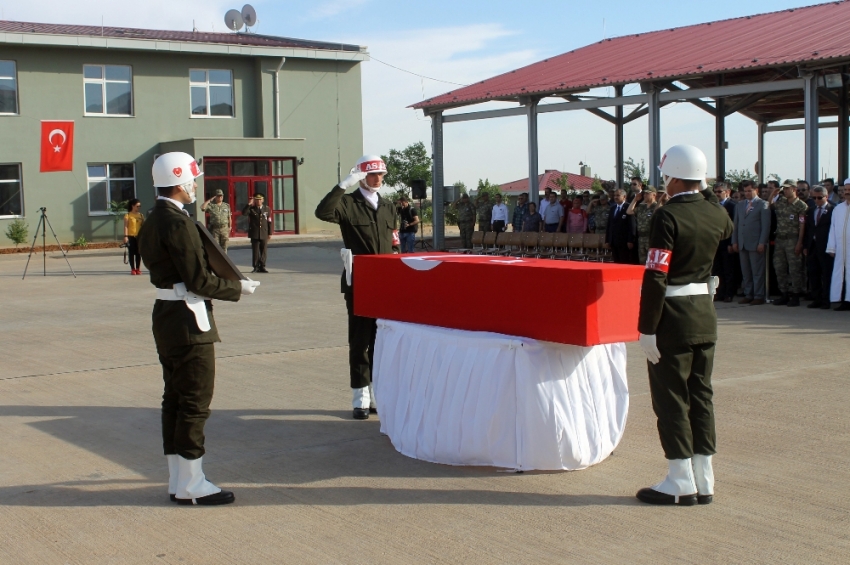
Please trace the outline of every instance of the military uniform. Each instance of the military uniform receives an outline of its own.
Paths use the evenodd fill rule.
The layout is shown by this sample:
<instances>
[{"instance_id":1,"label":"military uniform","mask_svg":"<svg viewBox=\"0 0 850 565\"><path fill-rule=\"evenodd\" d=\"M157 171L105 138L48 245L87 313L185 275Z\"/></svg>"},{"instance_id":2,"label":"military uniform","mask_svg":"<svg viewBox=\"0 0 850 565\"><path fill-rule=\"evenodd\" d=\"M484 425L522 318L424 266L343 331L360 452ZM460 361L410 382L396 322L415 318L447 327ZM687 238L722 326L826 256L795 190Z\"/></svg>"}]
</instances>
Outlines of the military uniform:
<instances>
[{"instance_id":1,"label":"military uniform","mask_svg":"<svg viewBox=\"0 0 850 565\"><path fill-rule=\"evenodd\" d=\"M460 235L462 243L462 248L467 249L472 249L472 236L475 227L476 213L476 207L469 201L465 203L461 201L456 204L457 214L457 223L460 231Z\"/></svg>"},{"instance_id":2,"label":"military uniform","mask_svg":"<svg viewBox=\"0 0 850 565\"><path fill-rule=\"evenodd\" d=\"M211 201L207 206L205 211L209 213L209 225L210 231L222 248L227 251L229 241L231 221L231 211L229 205L224 202L217 204Z\"/></svg>"},{"instance_id":3,"label":"military uniform","mask_svg":"<svg viewBox=\"0 0 850 565\"><path fill-rule=\"evenodd\" d=\"M635 217L638 245L638 258L641 265L645 264L649 247L650 223L652 217L655 212L660 206L658 202L654 202L650 204L642 202L635 207Z\"/></svg>"},{"instance_id":4,"label":"military uniform","mask_svg":"<svg viewBox=\"0 0 850 565\"><path fill-rule=\"evenodd\" d=\"M662 446L667 460L690 459L694 454L711 455L715 453L715 431L711 379L717 331L717 320L711 293L667 297L675 286L709 282L714 257L719 241L730 236L733 228L727 212L716 204L717 200L710 191L674 196L654 213L650 223L650 244L640 299L639 330L641 334L656 336L660 359L656 364L648 363L652 402Z\"/></svg>"},{"instance_id":5,"label":"military uniform","mask_svg":"<svg viewBox=\"0 0 850 565\"><path fill-rule=\"evenodd\" d=\"M139 233L139 248L143 260L150 273L150 282L160 289L172 289L176 283L183 283L188 291L205 298L205 307L210 327L209 331L202 331L195 316L183 300L155 300L152 316L152 328L160 362L163 368L164 390L162 405L162 423L163 447L166 455L176 454L193 461L204 455L204 425L210 414L209 408L213 393L215 370L214 343L220 341L213 316L211 299L238 301L241 293L241 282L222 279L211 273L196 224L178 206L160 198Z\"/></svg>"},{"instance_id":6,"label":"military uniform","mask_svg":"<svg viewBox=\"0 0 850 565\"><path fill-rule=\"evenodd\" d=\"M377 209L373 209L358 188L347 195L343 189L336 185L320 202L315 213L318 219L339 225L345 247L354 255L388 254L399 251L393 242L393 233L396 228L397 217L395 208L391 202L379 196ZM341 279L341 291L344 295L348 314L348 331L350 378L351 389L359 389L369 386L372 380L372 367L376 334L376 320L355 315L353 308L353 287L348 285L344 272Z\"/></svg>"},{"instance_id":7,"label":"military uniform","mask_svg":"<svg viewBox=\"0 0 850 565\"><path fill-rule=\"evenodd\" d=\"M266 205L256 206L249 204L244 207L241 214L249 219L248 234L252 244L252 264L255 271L265 272L267 243L272 232L272 221L270 208Z\"/></svg>"},{"instance_id":8,"label":"military uniform","mask_svg":"<svg viewBox=\"0 0 850 565\"><path fill-rule=\"evenodd\" d=\"M789 300L788 294L793 293L793 299L799 305L799 296L804 290L803 256L795 254L795 246L803 240L799 236L805 225L806 214L808 209L807 204L798 198L791 204L784 196L780 196L773 205L777 222L775 246L774 265L776 272L779 289L783 295L782 300L777 300L775 304L788 304Z\"/></svg>"},{"instance_id":9,"label":"military uniform","mask_svg":"<svg viewBox=\"0 0 850 565\"><path fill-rule=\"evenodd\" d=\"M491 221L493 204L489 202L477 205L477 211L479 227L479 231L486 233L491 231Z\"/></svg>"},{"instance_id":10,"label":"military uniform","mask_svg":"<svg viewBox=\"0 0 850 565\"><path fill-rule=\"evenodd\" d=\"M607 226L610 213L610 205L598 203L593 209L594 229L595 233L605 235L607 232Z\"/></svg>"}]
</instances>

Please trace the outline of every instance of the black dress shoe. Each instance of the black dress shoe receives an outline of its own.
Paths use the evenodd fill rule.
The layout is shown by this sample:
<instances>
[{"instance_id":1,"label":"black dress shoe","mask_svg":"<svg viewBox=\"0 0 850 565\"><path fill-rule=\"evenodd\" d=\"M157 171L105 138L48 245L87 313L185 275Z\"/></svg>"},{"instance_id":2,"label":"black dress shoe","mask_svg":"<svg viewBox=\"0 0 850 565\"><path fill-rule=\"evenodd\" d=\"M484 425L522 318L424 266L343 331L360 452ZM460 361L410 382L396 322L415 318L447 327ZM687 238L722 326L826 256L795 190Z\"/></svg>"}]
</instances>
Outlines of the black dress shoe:
<instances>
[{"instance_id":1,"label":"black dress shoe","mask_svg":"<svg viewBox=\"0 0 850 565\"><path fill-rule=\"evenodd\" d=\"M811 309L817 308L820 308L823 304L823 302L819 300L815 300L806 306Z\"/></svg>"},{"instance_id":2,"label":"black dress shoe","mask_svg":"<svg viewBox=\"0 0 850 565\"><path fill-rule=\"evenodd\" d=\"M660 505L672 505L691 506L697 504L697 494L678 496L678 503L675 496L662 493L651 488L643 488L637 492L636 497L641 501L649 504Z\"/></svg>"},{"instance_id":3,"label":"black dress shoe","mask_svg":"<svg viewBox=\"0 0 850 565\"><path fill-rule=\"evenodd\" d=\"M181 505L221 505L233 503L235 499L233 492L223 490L218 493L212 494L202 497L191 499L174 498L176 502Z\"/></svg>"},{"instance_id":4,"label":"black dress shoe","mask_svg":"<svg viewBox=\"0 0 850 565\"><path fill-rule=\"evenodd\" d=\"M170 500L170 501L175 502L177 501L176 495L174 494L169 494Z\"/></svg>"},{"instance_id":5,"label":"black dress shoe","mask_svg":"<svg viewBox=\"0 0 850 565\"><path fill-rule=\"evenodd\" d=\"M703 505L711 504L713 501L713 495L699 495L698 494L697 499L698 504Z\"/></svg>"},{"instance_id":6,"label":"black dress shoe","mask_svg":"<svg viewBox=\"0 0 850 565\"><path fill-rule=\"evenodd\" d=\"M828 302L824 302L820 307L820 309L826 310L830 310L831 308L831 303L827 301Z\"/></svg>"},{"instance_id":7,"label":"black dress shoe","mask_svg":"<svg viewBox=\"0 0 850 565\"><path fill-rule=\"evenodd\" d=\"M367 420L369 417L369 410L361 408L353 408L353 418L356 420Z\"/></svg>"},{"instance_id":8,"label":"black dress shoe","mask_svg":"<svg viewBox=\"0 0 850 565\"><path fill-rule=\"evenodd\" d=\"M838 311L846 311L850 310L850 302L844 301L842 301L840 305L836 308L833 310Z\"/></svg>"},{"instance_id":9,"label":"black dress shoe","mask_svg":"<svg viewBox=\"0 0 850 565\"><path fill-rule=\"evenodd\" d=\"M372 414L376 414L378 413L377 409L375 405L370 405L369 409L369 413Z\"/></svg>"},{"instance_id":10,"label":"black dress shoe","mask_svg":"<svg viewBox=\"0 0 850 565\"><path fill-rule=\"evenodd\" d=\"M253 268L251 272L251 273L255 273L259 271L258 270L257 268Z\"/></svg>"},{"instance_id":11,"label":"black dress shoe","mask_svg":"<svg viewBox=\"0 0 850 565\"><path fill-rule=\"evenodd\" d=\"M260 267L258 270L259 273L268 273L269 271L264 267Z\"/></svg>"}]
</instances>

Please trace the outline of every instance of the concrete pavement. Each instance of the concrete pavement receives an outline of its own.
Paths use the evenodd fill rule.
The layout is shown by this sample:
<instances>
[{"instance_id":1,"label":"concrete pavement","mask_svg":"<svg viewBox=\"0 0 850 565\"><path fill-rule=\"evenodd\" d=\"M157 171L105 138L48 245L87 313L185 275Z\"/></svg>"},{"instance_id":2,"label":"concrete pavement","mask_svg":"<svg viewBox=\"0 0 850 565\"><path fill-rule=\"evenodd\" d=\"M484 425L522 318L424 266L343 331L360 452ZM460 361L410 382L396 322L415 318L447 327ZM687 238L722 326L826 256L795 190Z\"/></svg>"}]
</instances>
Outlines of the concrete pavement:
<instances>
[{"instance_id":1,"label":"concrete pavement","mask_svg":"<svg viewBox=\"0 0 850 565\"><path fill-rule=\"evenodd\" d=\"M21 282L25 256L0 256L2 355L0 370L0 563L598 563L846 563L850 554L850 520L848 514L850 313L780 307L723 305L715 377L719 454L716 458L717 492L714 505L689 508L650 507L636 502L634 491L662 479L665 468L648 395L645 363L636 344L629 344L631 408L625 436L615 453L603 463L581 472L511 474L488 468L456 468L410 460L395 451L374 420L351 421L347 371L345 309L339 289L338 241L273 246L259 292L236 303L216 303L215 315L224 343L218 344L217 389L208 426L205 470L213 482L236 491L237 504L218 508L177 507L167 500L165 458L161 455L158 406L162 383L149 326L153 291L147 277L130 277L116 251L73 252L70 260L79 276L73 279L60 255L47 258L49 276L42 278L40 259ZM237 248L231 255L242 268L250 262L250 250ZM516 297L493 296L509 309Z\"/></svg>"}]
</instances>

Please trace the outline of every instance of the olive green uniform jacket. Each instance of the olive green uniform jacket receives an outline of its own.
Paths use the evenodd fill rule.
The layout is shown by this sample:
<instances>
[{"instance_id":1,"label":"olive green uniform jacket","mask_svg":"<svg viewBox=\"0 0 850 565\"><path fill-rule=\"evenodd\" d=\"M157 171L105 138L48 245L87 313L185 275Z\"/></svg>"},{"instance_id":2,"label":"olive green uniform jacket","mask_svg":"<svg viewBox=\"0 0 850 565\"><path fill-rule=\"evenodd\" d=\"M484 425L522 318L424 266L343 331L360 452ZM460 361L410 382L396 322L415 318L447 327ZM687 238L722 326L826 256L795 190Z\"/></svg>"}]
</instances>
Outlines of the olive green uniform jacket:
<instances>
[{"instance_id":1,"label":"olive green uniform jacket","mask_svg":"<svg viewBox=\"0 0 850 565\"><path fill-rule=\"evenodd\" d=\"M272 231L272 217L270 208L265 205L258 207L247 204L242 211L242 215L249 219L248 234L250 239L268 240L271 235Z\"/></svg>"},{"instance_id":2,"label":"olive green uniform jacket","mask_svg":"<svg viewBox=\"0 0 850 565\"><path fill-rule=\"evenodd\" d=\"M396 228L397 217L395 208L391 202L380 196L377 210L373 209L363 196L358 186L353 192L346 194L344 189L336 185L322 200L317 207L315 214L318 219L339 225L345 247L351 251L353 255L390 254L399 250L398 246L393 246L393 232ZM343 272L341 292L351 292Z\"/></svg>"},{"instance_id":3,"label":"olive green uniform jacket","mask_svg":"<svg viewBox=\"0 0 850 565\"><path fill-rule=\"evenodd\" d=\"M231 301L239 301L241 294L241 282L222 279L214 275L210 269L198 230L193 220L176 206L165 200L157 200L154 209L143 225L138 236L140 253L145 265L149 269L151 283L158 288L172 288L175 283L183 282L189 291L206 298ZM165 355L171 347L220 342L209 299L206 303L211 329L204 333L198 328L194 315L183 301L170 301L156 300L152 313L153 332L158 352Z\"/></svg>"},{"instance_id":4,"label":"olive green uniform jacket","mask_svg":"<svg viewBox=\"0 0 850 565\"><path fill-rule=\"evenodd\" d=\"M670 251L667 272L647 267L644 275L640 300L639 333L656 336L658 345L691 345L716 342L717 328L716 314L712 295L701 295L665 298L667 286L708 282L714 258L720 240L727 238L732 234L733 226L726 210L715 204L717 198L704 192L673 197L652 215L650 231L650 255L654 249Z\"/></svg>"}]
</instances>

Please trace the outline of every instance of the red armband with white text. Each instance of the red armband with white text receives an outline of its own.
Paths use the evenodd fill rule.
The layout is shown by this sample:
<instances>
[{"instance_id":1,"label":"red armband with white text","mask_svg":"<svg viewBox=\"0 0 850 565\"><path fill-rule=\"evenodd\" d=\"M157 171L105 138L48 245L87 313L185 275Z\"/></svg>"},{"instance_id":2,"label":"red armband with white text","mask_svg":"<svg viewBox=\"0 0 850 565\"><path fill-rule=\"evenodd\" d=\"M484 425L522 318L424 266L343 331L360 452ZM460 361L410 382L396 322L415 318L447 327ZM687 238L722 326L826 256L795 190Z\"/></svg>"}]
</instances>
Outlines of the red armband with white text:
<instances>
[{"instance_id":1,"label":"red armband with white text","mask_svg":"<svg viewBox=\"0 0 850 565\"><path fill-rule=\"evenodd\" d=\"M393 230L392 235L392 241L394 246L398 246L400 245L400 241L399 230Z\"/></svg>"},{"instance_id":2,"label":"red armband with white text","mask_svg":"<svg viewBox=\"0 0 850 565\"><path fill-rule=\"evenodd\" d=\"M659 271L665 273L669 272L669 267L672 254L672 250L650 248L647 255L646 268Z\"/></svg>"}]
</instances>

